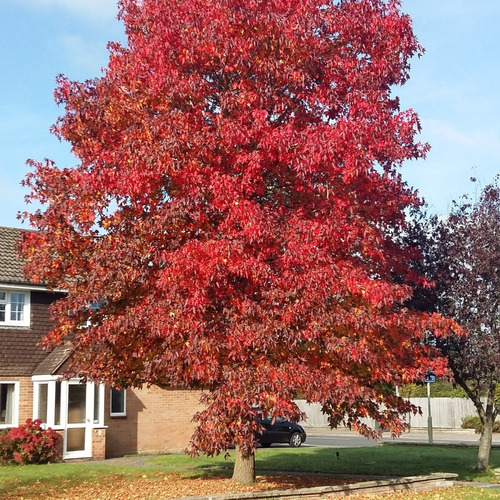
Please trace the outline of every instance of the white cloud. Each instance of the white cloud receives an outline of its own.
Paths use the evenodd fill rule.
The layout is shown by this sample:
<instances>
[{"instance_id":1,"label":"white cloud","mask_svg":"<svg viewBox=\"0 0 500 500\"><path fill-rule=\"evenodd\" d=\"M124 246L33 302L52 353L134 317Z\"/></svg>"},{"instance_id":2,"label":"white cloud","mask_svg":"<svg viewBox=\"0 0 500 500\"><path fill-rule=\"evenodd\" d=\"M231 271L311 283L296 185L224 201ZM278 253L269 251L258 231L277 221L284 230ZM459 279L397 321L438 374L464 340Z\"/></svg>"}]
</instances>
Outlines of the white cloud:
<instances>
[{"instance_id":1,"label":"white cloud","mask_svg":"<svg viewBox=\"0 0 500 500\"><path fill-rule=\"evenodd\" d=\"M466 130L460 129L450 122L434 119L430 119L425 122L425 130L427 135L433 137L433 143L444 141L451 147L454 146L460 149L473 149L483 152L489 152L498 155L500 154L500 136L496 131L489 129L480 130L476 129Z\"/></svg>"},{"instance_id":2,"label":"white cloud","mask_svg":"<svg viewBox=\"0 0 500 500\"><path fill-rule=\"evenodd\" d=\"M94 42L75 34L67 34L59 36L56 43L63 49L67 59L79 74L91 72L89 76L100 76L100 73L95 72L105 65L105 61L104 56L106 48L101 42Z\"/></svg>"}]
</instances>

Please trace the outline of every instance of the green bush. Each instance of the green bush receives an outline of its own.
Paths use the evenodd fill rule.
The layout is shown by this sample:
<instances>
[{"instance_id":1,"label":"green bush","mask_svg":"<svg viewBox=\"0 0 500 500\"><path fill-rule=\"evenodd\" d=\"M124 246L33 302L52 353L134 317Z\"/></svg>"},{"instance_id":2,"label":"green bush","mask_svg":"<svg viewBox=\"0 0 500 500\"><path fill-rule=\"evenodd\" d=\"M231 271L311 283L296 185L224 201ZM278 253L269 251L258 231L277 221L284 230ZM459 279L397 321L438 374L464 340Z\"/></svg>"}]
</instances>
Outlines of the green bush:
<instances>
[{"instance_id":1,"label":"green bush","mask_svg":"<svg viewBox=\"0 0 500 500\"><path fill-rule=\"evenodd\" d=\"M42 429L40 419L34 420L28 419L24 425L6 430L0 433L0 464L43 464L47 463L55 458L57 454L56 447L57 433L51 429Z\"/></svg>"},{"instance_id":2,"label":"green bush","mask_svg":"<svg viewBox=\"0 0 500 500\"><path fill-rule=\"evenodd\" d=\"M480 433L482 428L481 422L480 421L479 416L469 416L463 418L461 427L464 429L474 429L476 433Z\"/></svg>"},{"instance_id":3,"label":"green bush","mask_svg":"<svg viewBox=\"0 0 500 500\"><path fill-rule=\"evenodd\" d=\"M477 434L482 433L482 425L479 416L470 416L462 419L462 423L461 427L464 429L474 429ZM493 425L493 433L500 433L500 421L495 421Z\"/></svg>"},{"instance_id":4,"label":"green bush","mask_svg":"<svg viewBox=\"0 0 500 500\"><path fill-rule=\"evenodd\" d=\"M460 387L447 380L442 380L438 379L435 383L431 383L431 397L467 398L467 396L464 390ZM420 397L427 397L427 384L421 383L419 384L408 384L401 387L399 391L401 396L405 398Z\"/></svg>"}]
</instances>

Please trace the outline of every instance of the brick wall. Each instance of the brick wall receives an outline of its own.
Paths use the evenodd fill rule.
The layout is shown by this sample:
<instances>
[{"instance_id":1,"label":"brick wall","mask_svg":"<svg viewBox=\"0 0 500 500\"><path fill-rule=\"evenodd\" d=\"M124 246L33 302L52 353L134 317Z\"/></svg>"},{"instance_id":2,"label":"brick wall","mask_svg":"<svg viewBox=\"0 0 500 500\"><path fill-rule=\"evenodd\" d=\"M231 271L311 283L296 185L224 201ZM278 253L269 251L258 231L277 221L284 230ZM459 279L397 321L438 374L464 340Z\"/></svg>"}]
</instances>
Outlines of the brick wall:
<instances>
[{"instance_id":1,"label":"brick wall","mask_svg":"<svg viewBox=\"0 0 500 500\"><path fill-rule=\"evenodd\" d=\"M33 417L33 383L30 377L23 377L19 379L20 383L19 388L20 388L19 401L19 424L23 424L27 419Z\"/></svg>"},{"instance_id":2,"label":"brick wall","mask_svg":"<svg viewBox=\"0 0 500 500\"><path fill-rule=\"evenodd\" d=\"M58 436L56 442L56 454L54 458L53 459L54 462L59 462L63 460L63 437L64 431L60 430L56 430L57 436Z\"/></svg>"},{"instance_id":3,"label":"brick wall","mask_svg":"<svg viewBox=\"0 0 500 500\"><path fill-rule=\"evenodd\" d=\"M202 408L199 402L200 391L162 389L154 386L149 388L137 389L128 389L126 399L126 417L110 417L110 399L109 390L106 390L105 423L108 427L106 443L106 457L112 457L121 456L128 453L145 453L175 451L181 451L187 446L195 426L192 420L194 414Z\"/></svg>"},{"instance_id":4,"label":"brick wall","mask_svg":"<svg viewBox=\"0 0 500 500\"><path fill-rule=\"evenodd\" d=\"M97 460L98 459L104 459L106 454L106 440L107 428L96 428L92 430L92 458Z\"/></svg>"}]
</instances>

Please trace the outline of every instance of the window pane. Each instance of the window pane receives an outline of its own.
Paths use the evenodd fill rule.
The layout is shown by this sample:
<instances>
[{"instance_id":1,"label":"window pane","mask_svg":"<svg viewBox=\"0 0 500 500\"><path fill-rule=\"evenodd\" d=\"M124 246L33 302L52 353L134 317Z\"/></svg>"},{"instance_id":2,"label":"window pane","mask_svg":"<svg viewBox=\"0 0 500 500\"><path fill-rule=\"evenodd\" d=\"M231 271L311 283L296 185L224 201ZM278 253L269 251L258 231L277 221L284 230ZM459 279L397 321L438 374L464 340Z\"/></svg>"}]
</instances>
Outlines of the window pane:
<instances>
[{"instance_id":1,"label":"window pane","mask_svg":"<svg viewBox=\"0 0 500 500\"><path fill-rule=\"evenodd\" d=\"M67 428L67 441L66 448L68 452L79 451L85 450L85 428Z\"/></svg>"},{"instance_id":2,"label":"window pane","mask_svg":"<svg viewBox=\"0 0 500 500\"><path fill-rule=\"evenodd\" d=\"M81 423L85 423L86 409L86 385L78 385L70 384L68 387L68 423L71 424Z\"/></svg>"},{"instance_id":3,"label":"window pane","mask_svg":"<svg viewBox=\"0 0 500 500\"><path fill-rule=\"evenodd\" d=\"M47 416L48 408L48 384L38 384L38 405L37 414L38 418L42 420L43 424L48 422L48 414Z\"/></svg>"},{"instance_id":4,"label":"window pane","mask_svg":"<svg viewBox=\"0 0 500 500\"><path fill-rule=\"evenodd\" d=\"M94 386L94 403L93 420L94 424L98 424L99 423L100 411L100 385L96 383Z\"/></svg>"},{"instance_id":5,"label":"window pane","mask_svg":"<svg viewBox=\"0 0 500 500\"><path fill-rule=\"evenodd\" d=\"M10 296L11 307L10 320L13 321L23 321L24 319L25 294L21 293L11 293Z\"/></svg>"},{"instance_id":6,"label":"window pane","mask_svg":"<svg viewBox=\"0 0 500 500\"><path fill-rule=\"evenodd\" d=\"M14 402L14 391L15 385L11 383L0 384L0 424L11 425L13 424Z\"/></svg>"},{"instance_id":7,"label":"window pane","mask_svg":"<svg viewBox=\"0 0 500 500\"><path fill-rule=\"evenodd\" d=\"M124 389L119 390L115 389L111 389L111 414L125 414L125 393Z\"/></svg>"},{"instance_id":8,"label":"window pane","mask_svg":"<svg viewBox=\"0 0 500 500\"><path fill-rule=\"evenodd\" d=\"M55 390L55 406L54 425L61 425L61 382L57 381L56 383Z\"/></svg>"},{"instance_id":9,"label":"window pane","mask_svg":"<svg viewBox=\"0 0 500 500\"><path fill-rule=\"evenodd\" d=\"M6 293L4 292L0 292L0 322L5 322L6 320Z\"/></svg>"}]
</instances>

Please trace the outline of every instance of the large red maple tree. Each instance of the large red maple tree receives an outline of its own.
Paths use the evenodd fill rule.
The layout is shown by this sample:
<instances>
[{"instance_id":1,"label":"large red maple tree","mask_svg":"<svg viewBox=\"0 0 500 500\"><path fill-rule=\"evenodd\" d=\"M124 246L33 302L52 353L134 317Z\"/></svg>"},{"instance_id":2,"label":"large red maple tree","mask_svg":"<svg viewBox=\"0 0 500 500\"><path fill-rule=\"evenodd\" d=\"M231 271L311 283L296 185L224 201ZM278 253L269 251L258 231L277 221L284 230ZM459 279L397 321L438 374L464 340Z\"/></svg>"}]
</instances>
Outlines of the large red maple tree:
<instances>
[{"instance_id":1,"label":"large red maple tree","mask_svg":"<svg viewBox=\"0 0 500 500\"><path fill-rule=\"evenodd\" d=\"M42 208L24 216L37 231L29 234L24 244L28 275L68 292L53 308L60 322L47 341L55 344L70 337L74 350L72 373L122 386L156 384L203 389L206 409L196 416L198 424L190 450L214 454L236 443L238 453L235 480L252 481L257 426L252 407L294 420L304 417L292 401L299 393L310 402L320 402L333 425L346 423L368 434L365 417L372 417L397 434L403 427L398 411L410 411L409 405L394 395L392 386L421 377L430 366L431 349L422 342L426 328L441 328L436 318L403 307L418 279L407 267L413 251L399 244L397 236L405 226L405 209L420 202L397 171L403 161L424 156L427 147L414 141L420 124L414 111L402 111L391 89L408 79L409 58L422 52L398 1L366 0L122 0L120 14L126 29L127 45L110 44L110 61L101 78L76 83L60 76L55 96L65 110L52 132L70 144L79 164L63 169L49 162L35 162L25 182Z\"/></svg>"}]
</instances>

